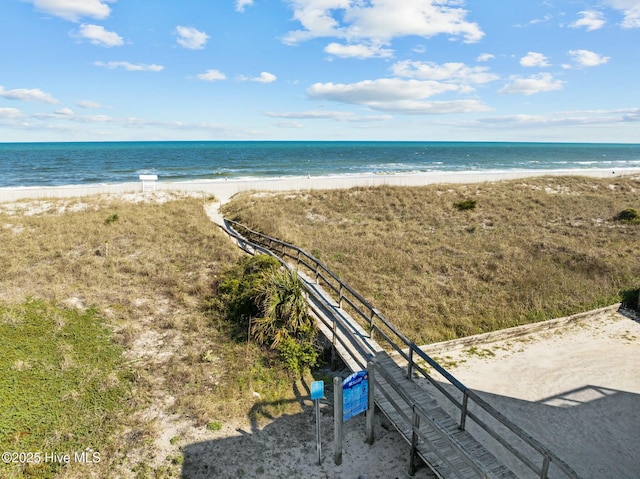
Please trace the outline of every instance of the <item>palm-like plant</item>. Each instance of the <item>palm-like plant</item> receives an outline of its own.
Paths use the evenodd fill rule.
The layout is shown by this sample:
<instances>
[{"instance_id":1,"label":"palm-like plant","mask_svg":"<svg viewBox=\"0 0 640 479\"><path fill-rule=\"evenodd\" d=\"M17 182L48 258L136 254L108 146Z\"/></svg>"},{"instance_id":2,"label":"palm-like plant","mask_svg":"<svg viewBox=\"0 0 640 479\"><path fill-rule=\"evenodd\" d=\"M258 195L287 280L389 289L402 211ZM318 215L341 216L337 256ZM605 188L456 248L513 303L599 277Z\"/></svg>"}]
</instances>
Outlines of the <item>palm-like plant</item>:
<instances>
[{"instance_id":1,"label":"palm-like plant","mask_svg":"<svg viewBox=\"0 0 640 479\"><path fill-rule=\"evenodd\" d=\"M308 310L308 305L303 285L301 280L296 272L283 269L275 269L267 272L259 285L257 293L260 308L263 316L254 320L252 331L254 337L259 343L268 344L273 348L277 348L285 339L290 338L303 341L311 340L315 334L315 326Z\"/></svg>"}]
</instances>

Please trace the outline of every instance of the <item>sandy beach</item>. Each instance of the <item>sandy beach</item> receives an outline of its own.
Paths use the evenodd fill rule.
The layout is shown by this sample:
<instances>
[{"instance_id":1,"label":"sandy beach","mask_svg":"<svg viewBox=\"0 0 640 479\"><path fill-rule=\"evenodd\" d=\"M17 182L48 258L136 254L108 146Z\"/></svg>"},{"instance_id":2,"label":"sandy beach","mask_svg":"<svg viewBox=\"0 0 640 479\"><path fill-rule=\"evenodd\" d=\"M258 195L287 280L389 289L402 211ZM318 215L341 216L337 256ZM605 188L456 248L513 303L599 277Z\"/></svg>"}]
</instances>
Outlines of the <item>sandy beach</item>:
<instances>
[{"instance_id":1,"label":"sandy beach","mask_svg":"<svg viewBox=\"0 0 640 479\"><path fill-rule=\"evenodd\" d=\"M438 172L419 174L370 175L247 179L213 180L198 180L183 182L167 182L159 178L154 187L156 191L173 191L196 192L215 196L221 203L225 203L235 194L244 191L290 191L332 189L344 189L354 187L369 187L386 185L393 186L418 186L432 184L456 184L488 182L543 176L581 176L597 178L615 177L640 174L640 168L614 170L600 169L562 170L531 170L464 172ZM30 198L35 199L73 197L101 194L122 194L142 191L142 184L139 180L125 183L56 186L50 187L34 187L0 188L0 202L13 201Z\"/></svg>"}]
</instances>

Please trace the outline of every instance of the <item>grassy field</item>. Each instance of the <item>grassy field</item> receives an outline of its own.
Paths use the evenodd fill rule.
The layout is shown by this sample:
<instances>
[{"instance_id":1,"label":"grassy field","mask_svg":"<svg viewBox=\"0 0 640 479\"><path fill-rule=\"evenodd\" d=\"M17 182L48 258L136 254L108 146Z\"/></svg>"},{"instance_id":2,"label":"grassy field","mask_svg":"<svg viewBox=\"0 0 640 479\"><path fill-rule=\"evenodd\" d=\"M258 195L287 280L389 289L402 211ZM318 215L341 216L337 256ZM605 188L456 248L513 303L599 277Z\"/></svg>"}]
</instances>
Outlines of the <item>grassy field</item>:
<instances>
[{"instance_id":1,"label":"grassy field","mask_svg":"<svg viewBox=\"0 0 640 479\"><path fill-rule=\"evenodd\" d=\"M255 229L300 246L323 261L375 305L410 338L419 343L430 343L576 313L619 301L623 291L640 287L640 224L615 220L622 210L639 207L639 178L594 179L575 177L546 177L495 183L414 187L384 187L278 194L245 194L223 207L226 216L244 223Z\"/></svg>"},{"instance_id":2,"label":"grassy field","mask_svg":"<svg viewBox=\"0 0 640 479\"><path fill-rule=\"evenodd\" d=\"M204 307L220 274L235 265L241 253L205 215L202 199L159 196L152 202L131 202L141 196L24 202L0 206L0 451L41 451L72 455L71 465L28 465L0 464L0 477L74 478L97 477L152 478L179 477L181 458L180 447L191 440L180 431L189 429L205 435L231 421L247 420L256 403L255 391L265 403L262 413L278 415L294 402L293 380L280 369L272 367L272 355L251 344L235 341L229 333L231 326ZM73 454L88 449L99 453L100 463L86 464L73 463Z\"/></svg>"}]
</instances>

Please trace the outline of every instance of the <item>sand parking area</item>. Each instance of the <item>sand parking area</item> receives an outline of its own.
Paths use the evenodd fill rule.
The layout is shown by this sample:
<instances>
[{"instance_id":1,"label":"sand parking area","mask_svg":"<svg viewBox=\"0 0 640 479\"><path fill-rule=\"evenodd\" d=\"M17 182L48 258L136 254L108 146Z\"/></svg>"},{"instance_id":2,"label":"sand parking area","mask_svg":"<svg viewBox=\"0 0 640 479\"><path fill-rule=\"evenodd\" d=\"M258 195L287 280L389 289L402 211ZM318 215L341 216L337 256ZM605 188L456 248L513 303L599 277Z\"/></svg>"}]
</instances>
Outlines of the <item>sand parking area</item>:
<instances>
[{"instance_id":1,"label":"sand parking area","mask_svg":"<svg viewBox=\"0 0 640 479\"><path fill-rule=\"evenodd\" d=\"M472 344L471 341L427 347L426 352L439 360L454 376L565 461L584 479L625 478L640 478L640 323L637 316L618 312L615 308L609 308L575 322L564 323L554 328L510 338L498 333L497 339Z\"/></svg>"}]
</instances>

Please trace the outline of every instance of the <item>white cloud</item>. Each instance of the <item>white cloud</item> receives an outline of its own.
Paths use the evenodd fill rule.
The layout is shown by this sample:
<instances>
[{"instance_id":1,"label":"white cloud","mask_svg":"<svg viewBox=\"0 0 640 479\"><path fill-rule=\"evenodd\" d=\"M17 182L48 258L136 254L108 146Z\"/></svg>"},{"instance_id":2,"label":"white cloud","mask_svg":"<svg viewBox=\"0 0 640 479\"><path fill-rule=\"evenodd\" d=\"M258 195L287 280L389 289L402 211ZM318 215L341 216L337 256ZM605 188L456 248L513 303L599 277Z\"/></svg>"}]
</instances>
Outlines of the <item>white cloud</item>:
<instances>
[{"instance_id":1,"label":"white cloud","mask_svg":"<svg viewBox=\"0 0 640 479\"><path fill-rule=\"evenodd\" d=\"M535 18L525 23L519 23L514 25L514 27L519 28L525 28L534 25L545 23L549 23L554 18L552 14L547 14L540 18ZM549 5L544 5L547 6Z\"/></svg>"},{"instance_id":2,"label":"white cloud","mask_svg":"<svg viewBox=\"0 0 640 479\"><path fill-rule=\"evenodd\" d=\"M283 122L278 122L274 123L274 126L281 128L293 129L297 129L304 128L304 124L300 122L296 121L281 121Z\"/></svg>"},{"instance_id":3,"label":"white cloud","mask_svg":"<svg viewBox=\"0 0 640 479\"><path fill-rule=\"evenodd\" d=\"M462 63L452 62L439 65L433 62L425 62L405 60L394 64L392 70L394 75L422 80L451 81L467 84L484 84L498 79L498 76L489 72L489 68L481 66L470 67Z\"/></svg>"},{"instance_id":4,"label":"white cloud","mask_svg":"<svg viewBox=\"0 0 640 479\"><path fill-rule=\"evenodd\" d=\"M52 113L45 113L35 114L34 117L41 119L64 119L66 120L74 118L74 111L69 108L64 107Z\"/></svg>"},{"instance_id":5,"label":"white cloud","mask_svg":"<svg viewBox=\"0 0 640 479\"><path fill-rule=\"evenodd\" d=\"M209 69L204 73L196 75L197 78L201 80L207 81L211 81L224 80L227 78L225 74L217 70L211 69Z\"/></svg>"},{"instance_id":6,"label":"white cloud","mask_svg":"<svg viewBox=\"0 0 640 479\"><path fill-rule=\"evenodd\" d=\"M590 110L562 112L555 112L543 115L529 115L523 114L481 118L457 125L478 128L496 128L505 129L538 127L547 128L556 128L562 126L617 125L627 122L638 121L639 117L640 109L621 109L619 110Z\"/></svg>"},{"instance_id":7,"label":"white cloud","mask_svg":"<svg viewBox=\"0 0 640 479\"><path fill-rule=\"evenodd\" d=\"M459 112L482 111L488 108L477 100L463 100L428 102L423 100L435 95L450 92L462 91L464 89L458 85L433 81L405 80L396 78L388 79L367 80L351 84L317 83L311 86L306 93L312 98L340 102L349 104L364 105L376 110L416 114L433 114Z\"/></svg>"},{"instance_id":8,"label":"white cloud","mask_svg":"<svg viewBox=\"0 0 640 479\"><path fill-rule=\"evenodd\" d=\"M262 83L271 83L277 80L277 76L268 72L261 72L260 76L252 78L251 81Z\"/></svg>"},{"instance_id":9,"label":"white cloud","mask_svg":"<svg viewBox=\"0 0 640 479\"><path fill-rule=\"evenodd\" d=\"M577 21L570 25L572 28L576 28L585 27L587 31L591 31L599 29L603 27L606 22L603 13L599 11L593 10L586 10L578 12L581 17Z\"/></svg>"},{"instance_id":10,"label":"white cloud","mask_svg":"<svg viewBox=\"0 0 640 479\"><path fill-rule=\"evenodd\" d=\"M329 54L344 58L357 58L361 59L372 58L387 58L393 56L393 50L384 48L380 45L352 44L345 45L333 42L325 47L325 52L329 53Z\"/></svg>"},{"instance_id":11,"label":"white cloud","mask_svg":"<svg viewBox=\"0 0 640 479\"><path fill-rule=\"evenodd\" d=\"M110 69L123 68L128 71L147 71L158 72L163 70L165 68L163 66L154 64L133 64L129 62L123 61L113 61L107 62L97 61L93 63L95 66L104 67Z\"/></svg>"},{"instance_id":12,"label":"white cloud","mask_svg":"<svg viewBox=\"0 0 640 479\"><path fill-rule=\"evenodd\" d=\"M253 0L236 0L236 5L235 7L236 11L240 12L244 12L245 8L249 6L253 5Z\"/></svg>"},{"instance_id":13,"label":"white cloud","mask_svg":"<svg viewBox=\"0 0 640 479\"><path fill-rule=\"evenodd\" d=\"M629 112L623 116L623 121L628 122L633 122L640 121L640 109L636 109Z\"/></svg>"},{"instance_id":14,"label":"white cloud","mask_svg":"<svg viewBox=\"0 0 640 479\"><path fill-rule=\"evenodd\" d=\"M373 122L389 120L393 118L391 115L360 115L350 112L323 110L310 110L312 111L292 112L266 112L265 115L274 118L297 119L301 120L308 119L312 120L321 119L329 119L338 121L357 122Z\"/></svg>"},{"instance_id":15,"label":"white cloud","mask_svg":"<svg viewBox=\"0 0 640 479\"><path fill-rule=\"evenodd\" d=\"M87 100L82 100L78 102L77 101L77 106L87 109L95 109L102 108L102 104L93 101Z\"/></svg>"},{"instance_id":16,"label":"white cloud","mask_svg":"<svg viewBox=\"0 0 640 479\"><path fill-rule=\"evenodd\" d=\"M478 100L463 100L441 101L400 100L400 101L379 103L367 105L374 109L404 114L433 115L480 112L489 110L491 109Z\"/></svg>"},{"instance_id":17,"label":"white cloud","mask_svg":"<svg viewBox=\"0 0 640 479\"><path fill-rule=\"evenodd\" d=\"M495 57L493 54L486 53L482 53L477 57L476 61L481 62L485 62L496 58Z\"/></svg>"},{"instance_id":18,"label":"white cloud","mask_svg":"<svg viewBox=\"0 0 640 479\"><path fill-rule=\"evenodd\" d=\"M106 19L111 13L110 7L106 4L115 2L117 0L23 0L34 5L35 8L41 11L70 21L77 22L83 17L90 17L98 19Z\"/></svg>"},{"instance_id":19,"label":"white cloud","mask_svg":"<svg viewBox=\"0 0 640 479\"><path fill-rule=\"evenodd\" d=\"M544 54L535 52L528 52L526 56L522 57L520 60L520 64L524 67L546 67L550 65L547 58Z\"/></svg>"},{"instance_id":20,"label":"white cloud","mask_svg":"<svg viewBox=\"0 0 640 479\"><path fill-rule=\"evenodd\" d=\"M437 94L459 90L458 86L434 81L405 80L392 78L388 79L367 80L350 84L318 83L314 84L309 88L308 92L311 97L357 104L367 104L373 102L381 102L398 100L427 98Z\"/></svg>"},{"instance_id":21,"label":"white cloud","mask_svg":"<svg viewBox=\"0 0 640 479\"><path fill-rule=\"evenodd\" d=\"M198 30L192 27L176 26L176 33L178 36L177 43L187 49L203 49L207 41L210 37L204 32Z\"/></svg>"},{"instance_id":22,"label":"white cloud","mask_svg":"<svg viewBox=\"0 0 640 479\"><path fill-rule=\"evenodd\" d=\"M73 116L74 114L73 110L67 107L65 107L56 111L55 114L66 117Z\"/></svg>"},{"instance_id":23,"label":"white cloud","mask_svg":"<svg viewBox=\"0 0 640 479\"><path fill-rule=\"evenodd\" d=\"M586 50L572 50L567 53L573 58L573 60L581 66L590 67L596 66L607 63L610 57L602 56L594 52Z\"/></svg>"},{"instance_id":24,"label":"white cloud","mask_svg":"<svg viewBox=\"0 0 640 479\"><path fill-rule=\"evenodd\" d=\"M90 115L92 116L82 117L81 121L88 121L94 123L105 123L113 121L114 120L110 117L106 115Z\"/></svg>"},{"instance_id":25,"label":"white cloud","mask_svg":"<svg viewBox=\"0 0 640 479\"><path fill-rule=\"evenodd\" d=\"M563 87L564 82L558 80L554 80L551 74L547 73L540 73L540 74L528 77L529 78L511 77L511 83L504 86L497 92L507 94L517 94L530 95L542 92L561 90Z\"/></svg>"},{"instance_id":26,"label":"white cloud","mask_svg":"<svg viewBox=\"0 0 640 479\"><path fill-rule=\"evenodd\" d=\"M107 47L122 46L124 43L123 39L116 33L107 31L104 27L90 24L82 24L77 32L73 33L72 36L89 40L91 44Z\"/></svg>"},{"instance_id":27,"label":"white cloud","mask_svg":"<svg viewBox=\"0 0 640 479\"><path fill-rule=\"evenodd\" d=\"M25 101L34 101L52 104L58 103L58 101L49 94L39 89L18 89L6 90L0 85L0 97L2 97L10 100Z\"/></svg>"},{"instance_id":28,"label":"white cloud","mask_svg":"<svg viewBox=\"0 0 640 479\"><path fill-rule=\"evenodd\" d=\"M341 0L289 0L294 12L294 18L302 24L303 29L289 32L283 41L292 44L318 37L333 37L346 39L350 42L369 41L380 43L388 43L392 38L413 35L428 37L444 34L463 38L465 42L477 42L485 35L476 23L466 21L467 11L461 7L463 0L377 0L363 1Z\"/></svg>"},{"instance_id":29,"label":"white cloud","mask_svg":"<svg viewBox=\"0 0 640 479\"><path fill-rule=\"evenodd\" d=\"M636 0L605 0L604 3L621 12L624 16L622 24L621 24L623 28L640 28L640 1Z\"/></svg>"},{"instance_id":30,"label":"white cloud","mask_svg":"<svg viewBox=\"0 0 640 479\"><path fill-rule=\"evenodd\" d=\"M18 119L23 117L24 116L22 112L18 109L14 108L0 108L0 118L13 119Z\"/></svg>"}]
</instances>

